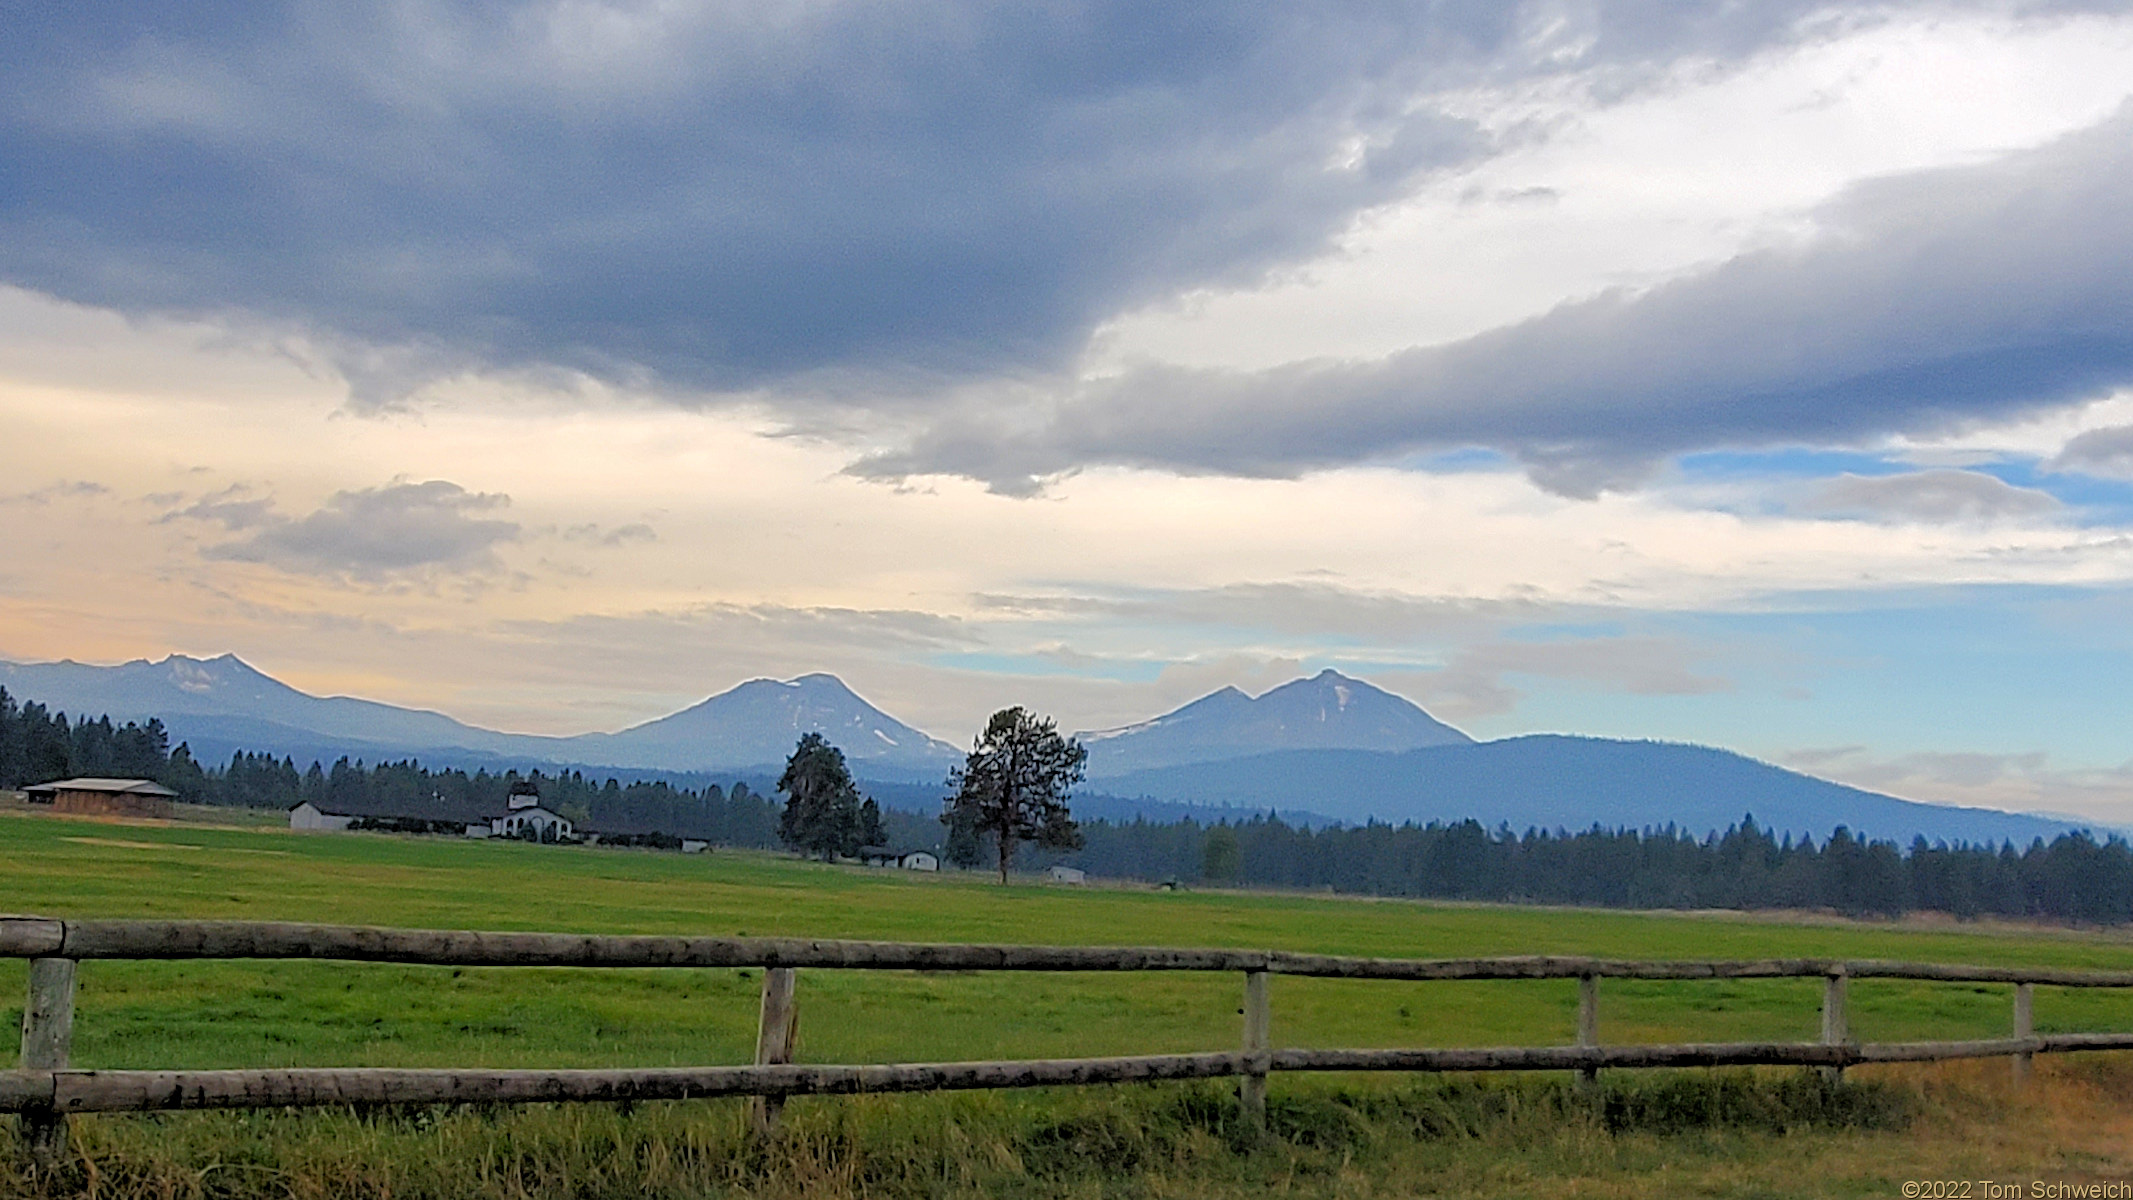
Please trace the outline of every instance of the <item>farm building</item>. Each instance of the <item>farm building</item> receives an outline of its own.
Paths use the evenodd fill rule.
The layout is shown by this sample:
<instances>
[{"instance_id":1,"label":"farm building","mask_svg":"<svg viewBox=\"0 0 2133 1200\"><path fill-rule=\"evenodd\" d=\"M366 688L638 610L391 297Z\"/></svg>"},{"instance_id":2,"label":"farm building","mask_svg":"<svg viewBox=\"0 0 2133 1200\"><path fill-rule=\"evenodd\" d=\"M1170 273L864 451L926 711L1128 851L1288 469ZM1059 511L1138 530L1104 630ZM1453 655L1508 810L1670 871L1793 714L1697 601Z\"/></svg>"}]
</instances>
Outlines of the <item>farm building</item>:
<instances>
[{"instance_id":1,"label":"farm building","mask_svg":"<svg viewBox=\"0 0 2133 1200\"><path fill-rule=\"evenodd\" d=\"M866 866L927 871L939 871L939 858L931 852L898 850L882 846L867 846L860 849L858 856L861 862Z\"/></svg>"},{"instance_id":2,"label":"farm building","mask_svg":"<svg viewBox=\"0 0 2133 1200\"><path fill-rule=\"evenodd\" d=\"M437 795L424 800L351 796L298 804L289 811L290 828L302 831L336 831L366 829L406 832L458 834L472 838L511 837L550 842L575 839L578 833L569 819L542 806L537 789L523 781L514 784L503 804L483 805L451 801Z\"/></svg>"},{"instance_id":3,"label":"farm building","mask_svg":"<svg viewBox=\"0 0 2133 1200\"><path fill-rule=\"evenodd\" d=\"M699 820L619 814L581 825L546 806L533 783L519 780L504 801L480 804L433 795L427 798L374 798L358 796L303 802L289 810L290 829L304 831L376 830L465 836L471 838L512 837L548 842L571 841L620 846L638 846L700 854L712 847L711 831Z\"/></svg>"},{"instance_id":4,"label":"farm building","mask_svg":"<svg viewBox=\"0 0 2133 1200\"><path fill-rule=\"evenodd\" d=\"M1086 883L1086 872L1079 868L1060 865L1054 865L1047 872L1047 877L1051 882L1075 885L1082 885Z\"/></svg>"},{"instance_id":5,"label":"farm building","mask_svg":"<svg viewBox=\"0 0 2133 1200\"><path fill-rule=\"evenodd\" d=\"M31 804L50 804L55 812L88 815L165 819L171 816L171 801L177 797L175 792L149 780L82 777L41 784L25 789Z\"/></svg>"}]
</instances>

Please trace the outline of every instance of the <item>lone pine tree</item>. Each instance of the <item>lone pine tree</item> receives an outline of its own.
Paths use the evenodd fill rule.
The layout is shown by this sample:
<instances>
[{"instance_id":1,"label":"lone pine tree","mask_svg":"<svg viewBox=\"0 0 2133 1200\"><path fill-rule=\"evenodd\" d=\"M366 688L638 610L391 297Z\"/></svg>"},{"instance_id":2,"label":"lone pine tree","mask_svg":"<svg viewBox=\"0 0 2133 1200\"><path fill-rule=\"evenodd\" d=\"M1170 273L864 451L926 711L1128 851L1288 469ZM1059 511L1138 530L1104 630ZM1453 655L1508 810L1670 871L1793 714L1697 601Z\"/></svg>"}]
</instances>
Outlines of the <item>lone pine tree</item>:
<instances>
[{"instance_id":1,"label":"lone pine tree","mask_svg":"<svg viewBox=\"0 0 2133 1200\"><path fill-rule=\"evenodd\" d=\"M1015 849L1024 841L1052 849L1080 849L1084 841L1066 803L1070 788L1082 780L1087 751L1075 740L1060 737L1052 720L1038 717L1018 706L994 713L963 765L951 771L947 785L955 790L941 819L951 830L994 835L1000 878L1004 886Z\"/></svg>"}]
</instances>

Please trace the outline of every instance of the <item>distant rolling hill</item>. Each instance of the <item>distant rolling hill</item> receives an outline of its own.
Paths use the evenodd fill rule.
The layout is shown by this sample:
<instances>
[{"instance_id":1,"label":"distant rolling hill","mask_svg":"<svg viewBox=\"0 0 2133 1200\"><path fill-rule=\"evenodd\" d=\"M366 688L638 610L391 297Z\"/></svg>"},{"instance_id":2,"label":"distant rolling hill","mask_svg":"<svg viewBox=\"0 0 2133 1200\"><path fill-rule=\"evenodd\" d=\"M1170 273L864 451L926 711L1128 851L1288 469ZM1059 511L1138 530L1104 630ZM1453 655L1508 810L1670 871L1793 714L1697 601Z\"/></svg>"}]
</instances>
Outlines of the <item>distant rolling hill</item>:
<instances>
[{"instance_id":1,"label":"distant rolling hill","mask_svg":"<svg viewBox=\"0 0 2133 1200\"><path fill-rule=\"evenodd\" d=\"M1352 823L1374 819L1394 823L1476 819L1488 826L1557 828L1674 826L1699 835L1728 827L1750 812L1764 829L1826 837L1836 824L1879 838L1984 841L2048 839L2075 827L2067 823L2024 814L1916 803L1807 776L1726 751L1693 745L1533 734L1491 742L1433 747L1397 753L1356 750L1290 750L1228 760L1131 772L1092 781L1091 790L1167 803L1305 811Z\"/></svg>"}]
</instances>

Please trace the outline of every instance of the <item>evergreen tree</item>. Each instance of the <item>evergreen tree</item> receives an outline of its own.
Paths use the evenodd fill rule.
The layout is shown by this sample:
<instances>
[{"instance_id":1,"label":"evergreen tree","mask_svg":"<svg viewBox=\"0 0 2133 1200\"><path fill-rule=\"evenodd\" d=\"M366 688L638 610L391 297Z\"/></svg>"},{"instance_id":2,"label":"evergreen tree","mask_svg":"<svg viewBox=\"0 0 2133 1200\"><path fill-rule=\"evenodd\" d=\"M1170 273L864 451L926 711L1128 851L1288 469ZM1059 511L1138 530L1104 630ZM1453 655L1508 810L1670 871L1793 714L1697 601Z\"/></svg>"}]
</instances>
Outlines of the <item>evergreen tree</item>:
<instances>
[{"instance_id":1,"label":"evergreen tree","mask_svg":"<svg viewBox=\"0 0 2133 1200\"><path fill-rule=\"evenodd\" d=\"M861 803L857 816L857 831L855 839L860 846L886 846L889 837L883 822L880 806L871 796Z\"/></svg>"},{"instance_id":2,"label":"evergreen tree","mask_svg":"<svg viewBox=\"0 0 2133 1200\"><path fill-rule=\"evenodd\" d=\"M19 705L4 687L0 687L0 789L15 789L33 781L29 779L29 763L26 725Z\"/></svg>"},{"instance_id":3,"label":"evergreen tree","mask_svg":"<svg viewBox=\"0 0 2133 1200\"><path fill-rule=\"evenodd\" d=\"M817 733L810 732L800 739L776 786L788 798L778 826L779 838L787 845L831 862L837 855L855 853L858 846L860 800L841 751Z\"/></svg>"},{"instance_id":4,"label":"evergreen tree","mask_svg":"<svg viewBox=\"0 0 2133 1200\"><path fill-rule=\"evenodd\" d=\"M1066 803L1071 786L1082 779L1087 752L1077 741L1060 737L1052 720L1040 718L1018 706L994 713L961 767L950 773L947 786L956 789L942 818L953 830L957 819L967 819L974 830L994 836L1001 884L1006 885L1011 861L1019 842L1034 842L1047 849L1080 849L1084 841Z\"/></svg>"},{"instance_id":5,"label":"evergreen tree","mask_svg":"<svg viewBox=\"0 0 2133 1200\"><path fill-rule=\"evenodd\" d=\"M1237 833L1226 823L1211 827L1204 838L1200 877L1210 883L1232 883L1238 879L1241 853Z\"/></svg>"},{"instance_id":6,"label":"evergreen tree","mask_svg":"<svg viewBox=\"0 0 2133 1200\"><path fill-rule=\"evenodd\" d=\"M976 826L974 809L952 807L942 818L948 829L942 854L950 864L965 869L975 868L984 861L984 848Z\"/></svg>"}]
</instances>

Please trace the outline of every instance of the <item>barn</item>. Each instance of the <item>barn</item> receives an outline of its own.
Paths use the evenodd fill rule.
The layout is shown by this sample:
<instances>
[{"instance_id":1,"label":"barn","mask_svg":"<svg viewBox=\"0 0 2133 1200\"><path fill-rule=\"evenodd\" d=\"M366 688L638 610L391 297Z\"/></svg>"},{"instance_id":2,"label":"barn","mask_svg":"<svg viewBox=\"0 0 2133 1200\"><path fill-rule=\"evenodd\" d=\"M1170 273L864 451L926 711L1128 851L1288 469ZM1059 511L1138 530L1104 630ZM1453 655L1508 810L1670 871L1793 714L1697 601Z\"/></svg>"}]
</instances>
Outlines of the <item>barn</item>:
<instances>
[{"instance_id":1,"label":"barn","mask_svg":"<svg viewBox=\"0 0 2133 1200\"><path fill-rule=\"evenodd\" d=\"M54 812L84 815L166 819L172 815L171 804L177 793L150 780L91 777L79 777L27 787L26 792L30 804L50 804Z\"/></svg>"}]
</instances>

